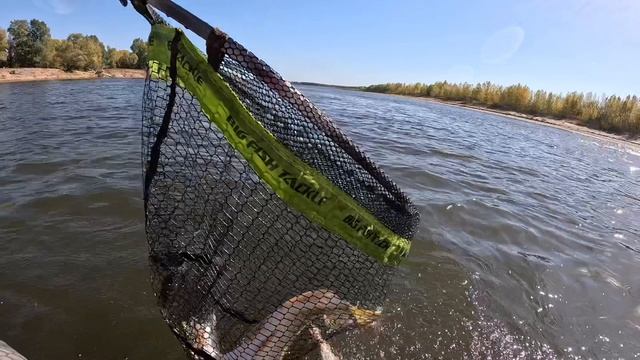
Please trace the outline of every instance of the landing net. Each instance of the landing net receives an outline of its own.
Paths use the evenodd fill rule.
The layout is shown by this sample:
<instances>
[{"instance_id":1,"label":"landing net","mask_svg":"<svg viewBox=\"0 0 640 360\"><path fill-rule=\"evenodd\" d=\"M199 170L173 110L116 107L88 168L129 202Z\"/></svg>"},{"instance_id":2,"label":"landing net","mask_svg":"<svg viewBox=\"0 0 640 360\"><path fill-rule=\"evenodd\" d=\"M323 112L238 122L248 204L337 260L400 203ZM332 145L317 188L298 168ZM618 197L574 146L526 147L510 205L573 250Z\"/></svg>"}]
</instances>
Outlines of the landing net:
<instances>
[{"instance_id":1,"label":"landing net","mask_svg":"<svg viewBox=\"0 0 640 360\"><path fill-rule=\"evenodd\" d=\"M375 322L385 295L385 287L396 265L406 256L419 218L409 199L315 106L267 65L221 31L213 31L207 42L207 58L179 30L163 25L154 25L150 37L150 60L143 101L143 154L146 230L155 290L167 324L193 357L206 359L299 358L317 348L310 329L327 339L349 329Z\"/></svg>"}]
</instances>

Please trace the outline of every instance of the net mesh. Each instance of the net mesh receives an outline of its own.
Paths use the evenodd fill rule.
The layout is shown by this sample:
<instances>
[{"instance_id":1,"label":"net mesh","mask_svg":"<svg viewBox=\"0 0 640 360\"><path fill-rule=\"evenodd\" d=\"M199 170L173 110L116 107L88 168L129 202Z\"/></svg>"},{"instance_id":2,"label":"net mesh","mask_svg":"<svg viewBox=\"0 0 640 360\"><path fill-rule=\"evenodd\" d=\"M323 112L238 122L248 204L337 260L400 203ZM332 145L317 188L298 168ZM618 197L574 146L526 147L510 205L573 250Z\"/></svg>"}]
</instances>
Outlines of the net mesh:
<instances>
[{"instance_id":1,"label":"net mesh","mask_svg":"<svg viewBox=\"0 0 640 360\"><path fill-rule=\"evenodd\" d=\"M149 246L154 285L165 320L193 357L221 359L289 359L312 356L320 337L327 339L348 329L369 324L376 319L392 269L311 221L285 203L256 174L247 162L225 139L224 135L204 114L197 99L184 89L151 74L147 78L144 94L142 140L145 177L150 179L145 186L146 233ZM410 239L418 222L417 213L405 195L319 111L300 93L265 64L229 37L223 47L224 57L218 71L255 118L295 155L321 173L397 234ZM153 176L149 177L150 163L154 163Z\"/></svg>"}]
</instances>

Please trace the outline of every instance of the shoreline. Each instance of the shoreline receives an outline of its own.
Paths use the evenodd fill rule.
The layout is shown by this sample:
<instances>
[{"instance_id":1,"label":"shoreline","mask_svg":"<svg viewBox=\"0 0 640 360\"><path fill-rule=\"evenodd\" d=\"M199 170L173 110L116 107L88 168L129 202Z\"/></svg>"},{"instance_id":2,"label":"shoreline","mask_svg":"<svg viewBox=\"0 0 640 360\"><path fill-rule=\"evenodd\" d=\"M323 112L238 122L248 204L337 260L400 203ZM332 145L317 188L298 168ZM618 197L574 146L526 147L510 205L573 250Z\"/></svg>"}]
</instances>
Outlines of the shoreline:
<instances>
[{"instance_id":1,"label":"shoreline","mask_svg":"<svg viewBox=\"0 0 640 360\"><path fill-rule=\"evenodd\" d=\"M0 68L0 84L11 83L46 81L77 80L108 79L144 79L146 76L146 71L141 69L104 69L100 74L95 71L78 71L66 72L60 69L36 68Z\"/></svg>"},{"instance_id":2,"label":"shoreline","mask_svg":"<svg viewBox=\"0 0 640 360\"><path fill-rule=\"evenodd\" d=\"M566 119L562 120L539 116L529 115L507 110L493 109L483 107L464 103L459 101L451 101L434 98L424 97L418 97L406 95L384 93L370 92L372 93L396 96L407 98L416 99L449 106L467 109L488 114L501 116L512 119L547 126L587 136L597 139L610 141L620 145L626 145L640 152L640 137L636 138L629 138L625 136L594 129L579 125L575 121Z\"/></svg>"}]
</instances>

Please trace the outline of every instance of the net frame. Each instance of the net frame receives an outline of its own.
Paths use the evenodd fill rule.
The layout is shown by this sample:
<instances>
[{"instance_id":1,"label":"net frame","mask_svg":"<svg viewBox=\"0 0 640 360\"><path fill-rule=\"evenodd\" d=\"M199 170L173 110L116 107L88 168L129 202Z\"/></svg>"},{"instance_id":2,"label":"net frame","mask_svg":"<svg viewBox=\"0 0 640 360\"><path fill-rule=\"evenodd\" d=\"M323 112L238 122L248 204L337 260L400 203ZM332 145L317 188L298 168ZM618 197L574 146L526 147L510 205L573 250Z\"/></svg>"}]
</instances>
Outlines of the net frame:
<instances>
[{"instance_id":1,"label":"net frame","mask_svg":"<svg viewBox=\"0 0 640 360\"><path fill-rule=\"evenodd\" d=\"M152 55L144 93L143 118L143 145L146 227L155 287L163 314L173 331L194 356L205 358L226 358L260 357L251 339L276 337L261 356L265 358L298 358L316 347L310 336L301 335L282 344L290 324L274 336L275 327L269 330L269 321L282 321L292 310L278 312L284 305L308 294L306 306L314 308L304 326L321 328L327 338L345 330L347 326L332 328L325 318L331 314L335 323L356 325L381 305L393 264L382 262L308 216L293 208L290 200L275 191L253 168L249 158L229 143L228 135L215 125L189 82L189 73L198 82L198 76L212 77L205 69L198 74L185 58L192 54L185 54L192 46L180 31L156 25L153 32L174 36L169 42L170 56L162 61ZM418 220L417 212L405 194L309 101L269 67L221 31L215 30L208 40L209 68L217 71L241 105L281 144L314 169L400 237L412 237ZM221 335L208 345L201 340L211 335L211 324ZM331 313L316 308L325 301L337 303ZM152 47L159 41L152 32Z\"/></svg>"}]
</instances>

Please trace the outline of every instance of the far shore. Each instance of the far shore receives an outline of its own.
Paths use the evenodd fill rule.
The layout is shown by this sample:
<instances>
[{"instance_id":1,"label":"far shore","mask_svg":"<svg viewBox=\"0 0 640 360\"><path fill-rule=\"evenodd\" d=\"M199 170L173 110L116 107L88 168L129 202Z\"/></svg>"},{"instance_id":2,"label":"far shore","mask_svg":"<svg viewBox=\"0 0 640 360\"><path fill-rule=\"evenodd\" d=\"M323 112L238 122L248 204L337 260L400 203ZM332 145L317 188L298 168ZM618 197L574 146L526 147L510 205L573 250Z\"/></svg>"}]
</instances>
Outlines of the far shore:
<instances>
[{"instance_id":1,"label":"far shore","mask_svg":"<svg viewBox=\"0 0 640 360\"><path fill-rule=\"evenodd\" d=\"M78 71L66 72L60 69L36 68L0 68L0 84L7 83L42 81L67 80L107 79L144 79L146 75L145 70L137 69L105 69L101 72L91 71Z\"/></svg>"},{"instance_id":2,"label":"far shore","mask_svg":"<svg viewBox=\"0 0 640 360\"><path fill-rule=\"evenodd\" d=\"M592 137L598 139L611 141L623 146L626 145L630 147L635 151L640 151L640 138L637 137L633 138L623 135L614 134L580 125L575 120L565 119L561 120L546 117L534 116L511 111L497 109L493 109L472 105L457 101L450 101L427 97L417 97L405 95L391 94L383 94L421 100L436 103L473 110L474 111L497 115L517 120L539 124Z\"/></svg>"}]
</instances>

